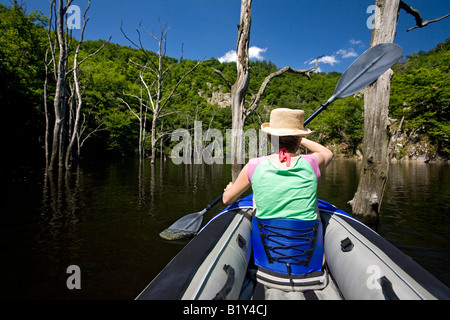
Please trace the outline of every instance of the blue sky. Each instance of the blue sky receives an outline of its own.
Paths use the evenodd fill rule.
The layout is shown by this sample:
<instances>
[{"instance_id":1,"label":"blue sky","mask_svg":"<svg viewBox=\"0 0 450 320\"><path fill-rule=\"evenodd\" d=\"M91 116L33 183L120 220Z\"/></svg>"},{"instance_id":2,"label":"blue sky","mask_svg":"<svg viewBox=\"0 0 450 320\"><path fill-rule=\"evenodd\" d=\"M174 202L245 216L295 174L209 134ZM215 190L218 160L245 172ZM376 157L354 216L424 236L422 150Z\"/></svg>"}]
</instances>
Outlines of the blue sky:
<instances>
[{"instance_id":1,"label":"blue sky","mask_svg":"<svg viewBox=\"0 0 450 320\"><path fill-rule=\"evenodd\" d=\"M371 32L367 25L373 13L369 8L376 0L254 0L252 4L252 20L250 42L252 59L263 59L272 61L279 68L289 66L299 69L309 68L312 60L319 56L325 55L319 66L321 71L328 72L334 71L343 72L357 56L369 48ZM163 25L171 26L167 39L167 56L180 57L182 44L185 59L198 59L215 57L224 61L233 56L237 39L237 26L240 14L240 0L93 0L88 14L90 18L84 38L94 40L112 38L110 42L132 46L120 31L121 21L128 36L137 40L136 28L141 21L144 48L156 51L156 42L144 31L159 32L158 17ZM450 36L450 17L422 28L406 32L407 29L415 25L415 19L401 10L395 42L403 48L405 55L422 50L427 51ZM450 0L406 0L405 2L420 11L425 21L435 19L450 12ZM23 0L29 13L36 8L48 16L50 0ZM78 5L83 12L88 0L74 0L73 4ZM78 39L79 31L74 29L74 36ZM10 0L0 0L4 4L10 4Z\"/></svg>"}]
</instances>

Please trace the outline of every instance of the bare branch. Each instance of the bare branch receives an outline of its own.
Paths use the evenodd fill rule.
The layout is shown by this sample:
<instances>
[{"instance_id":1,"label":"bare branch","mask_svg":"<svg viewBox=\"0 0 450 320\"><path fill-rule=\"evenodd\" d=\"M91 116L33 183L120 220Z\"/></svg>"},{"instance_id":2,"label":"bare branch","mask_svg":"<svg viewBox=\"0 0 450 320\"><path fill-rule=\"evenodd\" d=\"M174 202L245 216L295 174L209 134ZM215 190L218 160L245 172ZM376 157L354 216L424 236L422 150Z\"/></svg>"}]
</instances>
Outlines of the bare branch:
<instances>
[{"instance_id":1,"label":"bare branch","mask_svg":"<svg viewBox=\"0 0 450 320\"><path fill-rule=\"evenodd\" d=\"M446 15L436 19L432 20L428 20L422 23L422 26L415 26L407 30L408 33L410 31L417 28L421 28L426 26L431 23L437 22L441 20L450 16L450 13Z\"/></svg>"},{"instance_id":2,"label":"bare branch","mask_svg":"<svg viewBox=\"0 0 450 320\"><path fill-rule=\"evenodd\" d=\"M156 139L156 143L160 142L159 141L167 136L172 134L175 130L169 130L171 131L167 131L159 133L159 135Z\"/></svg>"},{"instance_id":3,"label":"bare branch","mask_svg":"<svg viewBox=\"0 0 450 320\"><path fill-rule=\"evenodd\" d=\"M148 64L144 65L139 64L141 63L136 62L131 59L129 59L130 62L138 67L143 71L147 69L151 71L150 72L156 76L158 73L158 71L148 66ZM152 65L156 67L154 68L157 68L155 64L151 60Z\"/></svg>"},{"instance_id":4,"label":"bare branch","mask_svg":"<svg viewBox=\"0 0 450 320\"><path fill-rule=\"evenodd\" d=\"M160 18L158 15L158 20L160 32L160 37L159 39L155 36L153 30L152 33L151 33L147 31L145 32L147 33L157 41L159 46L159 50L158 55L164 57L166 56L166 40L167 34L170 30L170 28L166 22L166 24L163 29L161 26L161 23ZM164 45L164 52L161 52L161 46L162 42Z\"/></svg>"},{"instance_id":5,"label":"bare branch","mask_svg":"<svg viewBox=\"0 0 450 320\"><path fill-rule=\"evenodd\" d=\"M258 106L267 86L272 79L280 76L287 72L295 73L302 75L306 77L310 80L310 73L316 70L318 66L319 59L317 57L316 66L305 70L294 69L289 66L285 67L274 72L268 75L265 79L261 85L259 90L253 102L248 109L244 113L244 119L251 115L255 110Z\"/></svg>"},{"instance_id":6,"label":"bare branch","mask_svg":"<svg viewBox=\"0 0 450 320\"><path fill-rule=\"evenodd\" d=\"M113 36L110 36L107 41L104 42L101 47L100 47L94 52L87 55L84 59L79 62L78 66L79 66L83 63L89 58L95 55L103 49L107 43L109 43L112 37Z\"/></svg>"},{"instance_id":7,"label":"bare branch","mask_svg":"<svg viewBox=\"0 0 450 320\"><path fill-rule=\"evenodd\" d=\"M159 115L159 118L162 118L172 114L183 113L190 113L193 111L172 111L174 112L169 112L162 114Z\"/></svg>"},{"instance_id":8,"label":"bare branch","mask_svg":"<svg viewBox=\"0 0 450 320\"><path fill-rule=\"evenodd\" d=\"M183 59L184 53L184 43L182 43L181 48L181 55L179 59L180 63Z\"/></svg>"},{"instance_id":9,"label":"bare branch","mask_svg":"<svg viewBox=\"0 0 450 320\"><path fill-rule=\"evenodd\" d=\"M47 34L49 42L49 47L52 58L48 64L49 66L52 62L53 64L53 70L54 78L56 81L57 75L57 71L55 55L56 42L57 37L55 37L55 43L53 43L51 35L52 27L52 22L54 13L56 9L56 5L55 0L52 0L51 5L50 12L50 16L48 26ZM53 30L56 30L56 22L57 18L55 18L55 29ZM55 15L56 17L56 12Z\"/></svg>"},{"instance_id":10,"label":"bare branch","mask_svg":"<svg viewBox=\"0 0 450 320\"><path fill-rule=\"evenodd\" d=\"M164 76L165 79L167 76L166 74L170 73L171 70L177 65L178 65L179 62L175 62L177 63L174 63L164 70L161 75Z\"/></svg>"},{"instance_id":11,"label":"bare branch","mask_svg":"<svg viewBox=\"0 0 450 320\"><path fill-rule=\"evenodd\" d=\"M123 29L123 21L121 21L121 24L120 29L125 38L131 43L138 49L143 52L147 59L151 62L155 69L157 69L157 67L151 56L150 56L144 48L141 41L141 34L139 30L141 23L139 23L138 28L137 26L136 31L138 34L139 45L135 43L132 39L127 36Z\"/></svg>"},{"instance_id":12,"label":"bare branch","mask_svg":"<svg viewBox=\"0 0 450 320\"><path fill-rule=\"evenodd\" d=\"M127 102L121 98L118 99L122 101L122 103L123 103L127 106L134 116L138 119L140 119L139 115L138 115L135 113Z\"/></svg>"},{"instance_id":13,"label":"bare branch","mask_svg":"<svg viewBox=\"0 0 450 320\"><path fill-rule=\"evenodd\" d=\"M188 72L184 74L174 87L171 92L165 100L161 107L160 106L160 110L162 110L173 95L178 87L190 73L191 73L200 65L205 61L202 59L200 60L199 60L195 66L191 68Z\"/></svg>"},{"instance_id":14,"label":"bare branch","mask_svg":"<svg viewBox=\"0 0 450 320\"><path fill-rule=\"evenodd\" d=\"M135 98L140 101L141 101L141 98L136 95L126 93L123 91L122 93L127 96Z\"/></svg>"},{"instance_id":15,"label":"bare branch","mask_svg":"<svg viewBox=\"0 0 450 320\"><path fill-rule=\"evenodd\" d=\"M416 26L410 28L406 31L408 32L414 29L418 28L422 28L426 26L431 23L437 22L441 20L450 16L450 13L447 14L439 18L433 20L429 20L423 21L423 19L421 16L420 12L416 9L412 8L411 6L407 4L403 1L400 1L400 5L399 8L405 10L406 12L414 17L416 21Z\"/></svg>"},{"instance_id":16,"label":"bare branch","mask_svg":"<svg viewBox=\"0 0 450 320\"><path fill-rule=\"evenodd\" d=\"M212 68L214 72L220 76L226 83L229 89L231 89L232 85L231 83L222 72L214 68Z\"/></svg>"},{"instance_id":17,"label":"bare branch","mask_svg":"<svg viewBox=\"0 0 450 320\"><path fill-rule=\"evenodd\" d=\"M71 2L72 4L73 0L68 0L66 3L66 5L64 9L64 14L66 12L71 5Z\"/></svg>"},{"instance_id":18,"label":"bare branch","mask_svg":"<svg viewBox=\"0 0 450 320\"><path fill-rule=\"evenodd\" d=\"M154 113L155 111L155 105L153 101L153 97L152 96L151 91L143 77L143 71L140 72L140 78L143 85L144 83L145 89L146 87L148 97L151 105L152 105L152 109ZM149 107L147 106L146 106L147 108ZM152 85L153 87L153 84Z\"/></svg>"},{"instance_id":19,"label":"bare branch","mask_svg":"<svg viewBox=\"0 0 450 320\"><path fill-rule=\"evenodd\" d=\"M121 21L121 24L120 29L125 38L137 48L140 49L142 49L142 46L137 45L132 39L127 36L123 29L123 21ZM137 29L138 30L140 26L140 23ZM139 30L138 33L139 35Z\"/></svg>"},{"instance_id":20,"label":"bare branch","mask_svg":"<svg viewBox=\"0 0 450 320\"><path fill-rule=\"evenodd\" d=\"M98 132L106 130L106 128L101 128L104 124L102 121L96 128L84 137L84 140L83 138L80 144L80 147L82 147L85 141L91 136L95 133ZM81 134L80 135L81 137Z\"/></svg>"}]
</instances>

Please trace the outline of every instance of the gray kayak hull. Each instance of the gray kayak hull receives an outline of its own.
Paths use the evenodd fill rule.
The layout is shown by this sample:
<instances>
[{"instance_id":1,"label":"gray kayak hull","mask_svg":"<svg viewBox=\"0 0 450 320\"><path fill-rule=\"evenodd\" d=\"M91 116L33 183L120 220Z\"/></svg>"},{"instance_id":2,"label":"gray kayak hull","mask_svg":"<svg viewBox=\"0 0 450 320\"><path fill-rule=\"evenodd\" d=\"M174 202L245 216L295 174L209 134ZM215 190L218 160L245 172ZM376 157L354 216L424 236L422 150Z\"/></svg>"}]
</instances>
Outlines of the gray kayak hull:
<instances>
[{"instance_id":1,"label":"gray kayak hull","mask_svg":"<svg viewBox=\"0 0 450 320\"><path fill-rule=\"evenodd\" d=\"M450 299L450 289L418 264L367 226L327 202L319 201L319 209L324 228L325 265L323 274L316 278L306 277L300 285L289 289L285 285L277 286L283 279L273 279L267 283L256 279L259 271L252 264L251 235L252 231L251 222L253 211L251 196L242 199L224 210L208 222L201 230L139 295L136 300L243 300L255 299L278 300L302 300L307 299L330 300L423 300Z\"/></svg>"}]
</instances>

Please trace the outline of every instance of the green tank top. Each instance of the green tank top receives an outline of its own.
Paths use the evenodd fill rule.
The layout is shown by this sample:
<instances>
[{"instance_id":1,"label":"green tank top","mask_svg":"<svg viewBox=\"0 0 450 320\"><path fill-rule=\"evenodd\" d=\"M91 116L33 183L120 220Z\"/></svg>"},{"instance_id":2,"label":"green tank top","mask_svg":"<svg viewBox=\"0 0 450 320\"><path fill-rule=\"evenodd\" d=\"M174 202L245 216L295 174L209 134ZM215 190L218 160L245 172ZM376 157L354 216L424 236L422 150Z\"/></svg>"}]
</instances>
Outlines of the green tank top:
<instances>
[{"instance_id":1,"label":"green tank top","mask_svg":"<svg viewBox=\"0 0 450 320\"><path fill-rule=\"evenodd\" d=\"M293 167L285 169L278 169L267 158L257 165L251 178L251 182L256 206L256 217L263 219L286 218L305 220L314 220L318 218L317 211L317 192L318 178L311 164L300 156Z\"/></svg>"}]
</instances>

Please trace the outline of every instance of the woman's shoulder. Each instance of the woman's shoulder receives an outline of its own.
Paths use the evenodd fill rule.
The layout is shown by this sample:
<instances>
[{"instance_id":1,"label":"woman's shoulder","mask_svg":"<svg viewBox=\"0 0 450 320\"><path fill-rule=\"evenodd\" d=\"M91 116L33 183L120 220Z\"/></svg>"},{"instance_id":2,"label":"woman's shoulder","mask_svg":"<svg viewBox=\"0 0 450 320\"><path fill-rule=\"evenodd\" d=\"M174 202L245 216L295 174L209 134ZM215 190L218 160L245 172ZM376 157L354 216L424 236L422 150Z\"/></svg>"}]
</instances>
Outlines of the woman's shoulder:
<instances>
[{"instance_id":1,"label":"woman's shoulder","mask_svg":"<svg viewBox=\"0 0 450 320\"><path fill-rule=\"evenodd\" d=\"M318 179L320 179L321 175L320 169L319 166L319 162L315 154L303 154L301 157L309 163L313 169Z\"/></svg>"},{"instance_id":2,"label":"woman's shoulder","mask_svg":"<svg viewBox=\"0 0 450 320\"><path fill-rule=\"evenodd\" d=\"M254 158L250 159L247 165L247 176L249 181L251 182L251 179L255 170L257 166L267 159L267 156L261 156L263 157Z\"/></svg>"},{"instance_id":3,"label":"woman's shoulder","mask_svg":"<svg viewBox=\"0 0 450 320\"><path fill-rule=\"evenodd\" d=\"M318 162L317 156L315 154L311 153L307 154L302 154L301 157L309 162Z\"/></svg>"},{"instance_id":4,"label":"woman's shoulder","mask_svg":"<svg viewBox=\"0 0 450 320\"><path fill-rule=\"evenodd\" d=\"M251 158L248 163L249 164L256 164L260 163L266 159L267 159L268 156L260 156L262 157L255 158Z\"/></svg>"}]
</instances>

